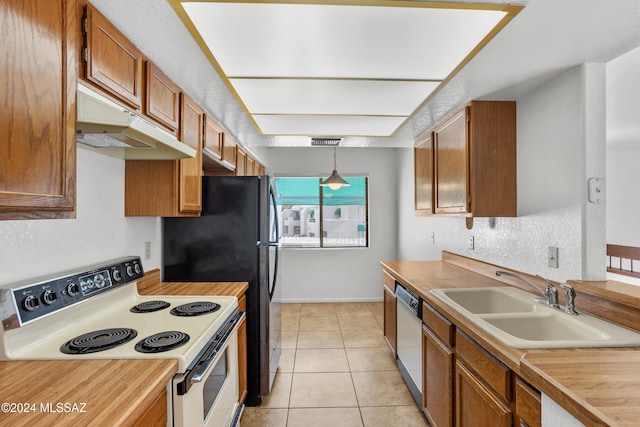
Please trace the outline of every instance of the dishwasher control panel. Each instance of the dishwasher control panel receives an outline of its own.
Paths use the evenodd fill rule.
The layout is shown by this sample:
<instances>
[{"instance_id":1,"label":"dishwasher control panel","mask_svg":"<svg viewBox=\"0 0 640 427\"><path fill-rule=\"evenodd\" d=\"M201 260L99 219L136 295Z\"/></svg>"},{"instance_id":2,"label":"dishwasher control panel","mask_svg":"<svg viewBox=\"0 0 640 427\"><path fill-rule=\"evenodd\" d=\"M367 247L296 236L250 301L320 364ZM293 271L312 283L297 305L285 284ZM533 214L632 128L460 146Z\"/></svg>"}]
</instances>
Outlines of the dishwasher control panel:
<instances>
[{"instance_id":1,"label":"dishwasher control panel","mask_svg":"<svg viewBox=\"0 0 640 427\"><path fill-rule=\"evenodd\" d=\"M396 281L396 286L395 295L399 302L403 303L413 314L420 318L422 317L422 299L416 294L412 291L406 288L402 285Z\"/></svg>"}]
</instances>

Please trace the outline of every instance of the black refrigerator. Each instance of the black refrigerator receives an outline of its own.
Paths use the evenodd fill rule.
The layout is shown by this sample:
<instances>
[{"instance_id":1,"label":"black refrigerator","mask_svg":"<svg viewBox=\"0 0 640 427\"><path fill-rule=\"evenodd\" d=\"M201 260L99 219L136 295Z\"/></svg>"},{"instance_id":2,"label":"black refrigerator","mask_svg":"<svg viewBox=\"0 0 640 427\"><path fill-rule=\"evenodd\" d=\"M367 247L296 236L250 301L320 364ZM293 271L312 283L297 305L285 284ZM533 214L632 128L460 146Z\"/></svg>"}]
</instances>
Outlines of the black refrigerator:
<instances>
[{"instance_id":1,"label":"black refrigerator","mask_svg":"<svg viewBox=\"0 0 640 427\"><path fill-rule=\"evenodd\" d=\"M260 405L262 397L270 393L280 356L280 288L278 284L279 230L275 194L271 179L267 176L203 176L202 212L200 217L178 218L164 218L162 222L163 238L163 281L212 281L216 282L233 281L249 282L249 287L246 294L247 318L247 370L248 394L244 403L249 406Z\"/></svg>"}]
</instances>

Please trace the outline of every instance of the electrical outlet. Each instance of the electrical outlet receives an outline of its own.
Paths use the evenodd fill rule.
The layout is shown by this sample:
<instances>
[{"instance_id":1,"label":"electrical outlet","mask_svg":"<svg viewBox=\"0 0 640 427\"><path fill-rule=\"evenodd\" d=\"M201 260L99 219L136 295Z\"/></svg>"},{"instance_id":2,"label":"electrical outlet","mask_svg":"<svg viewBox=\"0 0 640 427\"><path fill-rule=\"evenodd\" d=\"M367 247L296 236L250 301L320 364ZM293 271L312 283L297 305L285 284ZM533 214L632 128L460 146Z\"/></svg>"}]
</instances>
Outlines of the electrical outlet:
<instances>
[{"instance_id":1,"label":"electrical outlet","mask_svg":"<svg viewBox=\"0 0 640 427\"><path fill-rule=\"evenodd\" d=\"M435 232L432 232L430 238L431 236L431 242L434 243L435 243Z\"/></svg>"},{"instance_id":2,"label":"electrical outlet","mask_svg":"<svg viewBox=\"0 0 640 427\"><path fill-rule=\"evenodd\" d=\"M468 242L468 246L469 250L474 250L474 236L469 236Z\"/></svg>"},{"instance_id":3,"label":"electrical outlet","mask_svg":"<svg viewBox=\"0 0 640 427\"><path fill-rule=\"evenodd\" d=\"M555 268L559 268L559 251L558 247L554 247L550 246L548 248L548 267Z\"/></svg>"},{"instance_id":4,"label":"electrical outlet","mask_svg":"<svg viewBox=\"0 0 640 427\"><path fill-rule=\"evenodd\" d=\"M151 243L152 242L148 241L144 243L144 260L149 260L151 257Z\"/></svg>"}]
</instances>

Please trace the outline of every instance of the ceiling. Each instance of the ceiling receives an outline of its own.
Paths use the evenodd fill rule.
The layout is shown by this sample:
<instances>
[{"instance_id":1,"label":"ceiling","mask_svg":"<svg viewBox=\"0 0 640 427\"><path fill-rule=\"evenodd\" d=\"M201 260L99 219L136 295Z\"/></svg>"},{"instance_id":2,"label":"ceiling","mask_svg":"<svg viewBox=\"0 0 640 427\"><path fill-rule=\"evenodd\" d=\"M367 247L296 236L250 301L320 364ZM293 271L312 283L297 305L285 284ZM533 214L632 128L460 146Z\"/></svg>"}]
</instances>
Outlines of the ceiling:
<instances>
[{"instance_id":1,"label":"ceiling","mask_svg":"<svg viewBox=\"0 0 640 427\"><path fill-rule=\"evenodd\" d=\"M395 2L372 0L362 3L320 4L322 0L311 3L245 2L171 0L173 7L261 134L268 135L358 136L389 137L451 76L522 9L511 6L450 3Z\"/></svg>"},{"instance_id":2,"label":"ceiling","mask_svg":"<svg viewBox=\"0 0 640 427\"><path fill-rule=\"evenodd\" d=\"M408 9L418 16L425 3L387 0L386 4L414 4L419 7L388 9L384 17L389 27L410 35L384 53L401 55L372 67L361 67L349 57L338 59L320 55L317 62L304 56L333 39L334 44L347 38L346 34L366 34L359 47L365 56L384 44L385 40L375 39L386 26L375 20L373 15L355 25L355 19L367 6L354 6L356 14L341 25L334 19L313 35L313 49L308 48L310 42L300 40L302 47L295 47L299 37L285 37L262 52L261 34L251 32L255 28L280 28L283 24L278 14L254 16L244 13L237 26L222 27L231 32L230 39L258 52L242 55L227 64L224 54L218 54L212 62L175 10L167 0L89 0L171 78L196 100L233 136L246 147L264 147L309 146L308 132L294 131L292 135L267 127L290 116L342 119L354 116L373 123L379 133L390 132L391 136L362 135L357 131L331 132L332 136L353 135L344 138L340 146L361 147L411 147L415 139L460 106L472 99L496 99L513 100L576 65L592 62L607 62L640 45L640 3L636 0L528 0L517 2L525 7L498 33L451 75L446 70L436 76L412 74L419 66L404 66L406 62L417 62L423 57L420 28L412 19L418 18L401 14ZM311 110L328 92L342 110L323 110L319 116ZM295 104L273 95L285 90L312 94ZM375 98L381 92L392 108L384 111L375 109L387 103ZM499 10L508 2L496 0L483 1ZM446 3L460 3L460 9L477 7L465 1L454 0ZM347 11L346 6L334 6L334 10ZM286 68L287 60L299 68ZM460 63L460 55L448 63ZM372 1L353 1L370 6ZM265 94L269 103L260 100ZM368 86L377 85L373 93ZM291 1L281 3L304 3Z\"/></svg>"}]
</instances>

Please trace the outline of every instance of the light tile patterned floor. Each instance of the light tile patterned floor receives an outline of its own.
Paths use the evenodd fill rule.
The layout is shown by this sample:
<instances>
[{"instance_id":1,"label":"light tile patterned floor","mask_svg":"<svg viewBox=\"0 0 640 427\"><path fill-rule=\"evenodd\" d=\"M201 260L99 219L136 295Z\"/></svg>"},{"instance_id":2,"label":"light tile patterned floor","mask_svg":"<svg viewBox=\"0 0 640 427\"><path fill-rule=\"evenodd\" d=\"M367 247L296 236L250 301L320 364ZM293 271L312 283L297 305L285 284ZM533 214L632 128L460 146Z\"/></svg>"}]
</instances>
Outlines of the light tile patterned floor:
<instances>
[{"instance_id":1,"label":"light tile patterned floor","mask_svg":"<svg viewBox=\"0 0 640 427\"><path fill-rule=\"evenodd\" d=\"M241 422L241 427L394 427L429 426L411 396L398 370L397 365L383 337L383 303L368 303L282 304L283 326L282 355L272 392L265 397L261 407L246 407Z\"/></svg>"}]
</instances>

